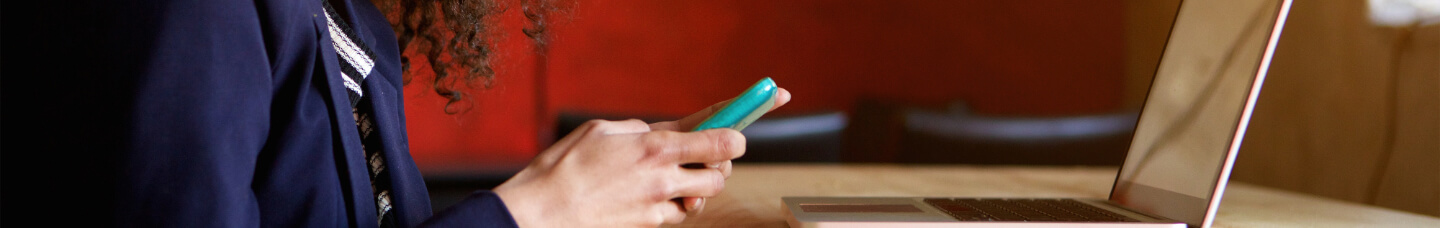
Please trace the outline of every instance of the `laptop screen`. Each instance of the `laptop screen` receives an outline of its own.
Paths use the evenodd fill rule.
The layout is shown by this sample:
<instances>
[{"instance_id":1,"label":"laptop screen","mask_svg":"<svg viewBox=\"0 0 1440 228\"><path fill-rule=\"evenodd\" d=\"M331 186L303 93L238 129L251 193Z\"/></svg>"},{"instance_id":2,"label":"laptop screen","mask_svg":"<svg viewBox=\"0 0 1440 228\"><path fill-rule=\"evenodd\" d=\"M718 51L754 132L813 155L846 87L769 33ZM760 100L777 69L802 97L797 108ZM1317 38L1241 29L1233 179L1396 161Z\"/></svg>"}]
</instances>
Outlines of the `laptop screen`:
<instances>
[{"instance_id":1,"label":"laptop screen","mask_svg":"<svg viewBox=\"0 0 1440 228\"><path fill-rule=\"evenodd\" d=\"M1212 217L1206 217L1218 203L1218 190L1228 178L1228 170L1240 143L1251 108L1258 93L1273 45L1272 39L1277 39L1289 0L1219 0L1193 1L1182 2L1147 97L1124 165L1120 171L1111 199L1132 208L1182 221L1194 225L1208 224Z\"/></svg>"}]
</instances>

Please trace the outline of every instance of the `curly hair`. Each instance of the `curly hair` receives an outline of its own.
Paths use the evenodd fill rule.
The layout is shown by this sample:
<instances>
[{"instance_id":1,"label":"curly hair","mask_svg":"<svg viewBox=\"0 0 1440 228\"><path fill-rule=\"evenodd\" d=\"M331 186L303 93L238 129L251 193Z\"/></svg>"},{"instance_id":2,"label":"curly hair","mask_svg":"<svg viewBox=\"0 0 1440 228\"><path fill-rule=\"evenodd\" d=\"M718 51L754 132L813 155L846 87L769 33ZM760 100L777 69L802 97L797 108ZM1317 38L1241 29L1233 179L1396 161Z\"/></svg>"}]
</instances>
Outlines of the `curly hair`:
<instances>
[{"instance_id":1,"label":"curly hair","mask_svg":"<svg viewBox=\"0 0 1440 228\"><path fill-rule=\"evenodd\" d=\"M410 71L412 62L404 53L412 48L424 57L434 75L431 84L435 93L447 99L444 109L447 114L455 114L454 105L466 98L461 86L479 81L486 88L491 87L495 72L492 67L495 39L500 15L508 8L503 0L372 0L385 14L397 36L400 49L404 84L409 85L414 74ZM563 0L519 0L522 12L529 23L521 32L533 40L538 48L542 48L546 45L547 16L553 12L560 12L569 5Z\"/></svg>"}]
</instances>

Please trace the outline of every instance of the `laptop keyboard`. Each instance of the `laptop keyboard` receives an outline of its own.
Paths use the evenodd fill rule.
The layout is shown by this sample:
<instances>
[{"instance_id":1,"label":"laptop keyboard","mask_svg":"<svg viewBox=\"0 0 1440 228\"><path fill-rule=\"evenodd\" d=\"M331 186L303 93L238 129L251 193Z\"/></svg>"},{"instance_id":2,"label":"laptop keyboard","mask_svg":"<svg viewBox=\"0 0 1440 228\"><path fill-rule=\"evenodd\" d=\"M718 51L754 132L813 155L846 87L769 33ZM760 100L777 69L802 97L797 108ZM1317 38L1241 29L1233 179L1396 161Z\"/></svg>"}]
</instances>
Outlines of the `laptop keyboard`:
<instances>
[{"instance_id":1,"label":"laptop keyboard","mask_svg":"<svg viewBox=\"0 0 1440 228\"><path fill-rule=\"evenodd\" d=\"M958 220L965 221L1033 221L1037 222L1054 221L1132 222L1136 222L1136 220L1083 203L1070 199L986 199L964 198L953 199L945 198L928 198L923 200L930 205L943 211Z\"/></svg>"}]
</instances>

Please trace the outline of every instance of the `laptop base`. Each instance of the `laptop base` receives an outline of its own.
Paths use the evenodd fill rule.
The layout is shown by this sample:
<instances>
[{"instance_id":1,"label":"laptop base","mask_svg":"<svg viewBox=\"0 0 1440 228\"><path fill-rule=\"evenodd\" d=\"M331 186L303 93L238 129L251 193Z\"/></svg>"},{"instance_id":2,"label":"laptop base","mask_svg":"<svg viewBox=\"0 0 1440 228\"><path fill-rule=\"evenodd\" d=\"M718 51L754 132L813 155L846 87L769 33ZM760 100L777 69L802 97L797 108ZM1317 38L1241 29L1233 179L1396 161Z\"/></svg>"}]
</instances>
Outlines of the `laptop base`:
<instances>
[{"instance_id":1,"label":"laptop base","mask_svg":"<svg viewBox=\"0 0 1440 228\"><path fill-rule=\"evenodd\" d=\"M788 222L791 228L874 227L1165 227L1182 228L1187 226L1183 222L1146 215L1127 210L1103 200L1095 199L1073 199L1073 201L1124 217L1126 221L1114 221L1115 219L1103 219L1111 221L962 221L953 216L954 212L948 213L942 208L945 204L937 206L934 201L938 198L912 197L782 197ZM1010 201L1016 202L1029 201L1035 199L1005 199L953 198L953 200L977 200L982 202L986 200L1001 202ZM1038 199L1043 201L1056 199ZM1005 220L993 218L988 220ZM929 198L932 202L926 203Z\"/></svg>"}]
</instances>

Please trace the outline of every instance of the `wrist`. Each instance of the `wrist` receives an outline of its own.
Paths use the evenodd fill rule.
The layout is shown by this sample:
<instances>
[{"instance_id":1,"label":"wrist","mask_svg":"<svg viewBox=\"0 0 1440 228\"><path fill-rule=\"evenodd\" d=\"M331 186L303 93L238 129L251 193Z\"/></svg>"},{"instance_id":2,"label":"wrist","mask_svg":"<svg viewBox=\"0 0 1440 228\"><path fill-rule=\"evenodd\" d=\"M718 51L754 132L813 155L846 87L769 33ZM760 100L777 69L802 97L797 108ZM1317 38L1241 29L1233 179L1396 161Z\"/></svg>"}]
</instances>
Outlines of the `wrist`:
<instances>
[{"instance_id":1,"label":"wrist","mask_svg":"<svg viewBox=\"0 0 1440 228\"><path fill-rule=\"evenodd\" d=\"M534 218L538 211L534 209L536 203L528 202L527 197L523 195L523 191L515 191L507 185L503 184L491 190L499 197L503 204L510 213L513 219L519 227L538 227Z\"/></svg>"},{"instance_id":2,"label":"wrist","mask_svg":"<svg viewBox=\"0 0 1440 228\"><path fill-rule=\"evenodd\" d=\"M506 209L510 211L513 219L519 227L556 227L557 218L552 217L548 218L541 216L557 214L555 206L562 207L566 204L557 204L555 197L544 194L547 187L543 186L543 182L536 182L531 178L520 178L528 175L528 170L524 170L508 181L492 190L504 203Z\"/></svg>"}]
</instances>

